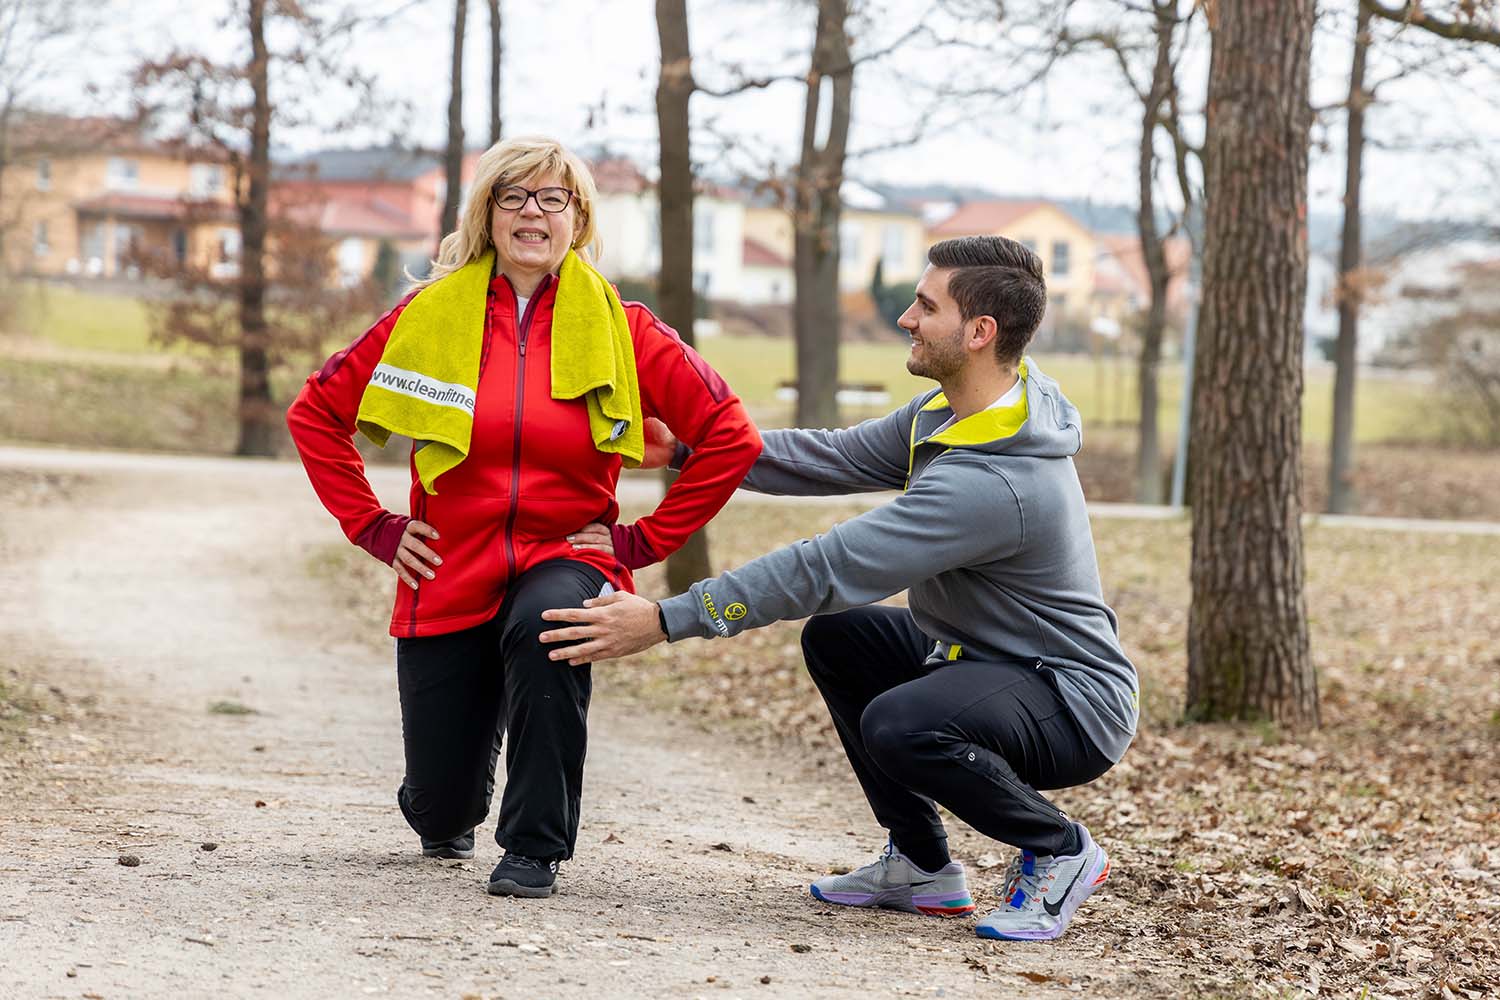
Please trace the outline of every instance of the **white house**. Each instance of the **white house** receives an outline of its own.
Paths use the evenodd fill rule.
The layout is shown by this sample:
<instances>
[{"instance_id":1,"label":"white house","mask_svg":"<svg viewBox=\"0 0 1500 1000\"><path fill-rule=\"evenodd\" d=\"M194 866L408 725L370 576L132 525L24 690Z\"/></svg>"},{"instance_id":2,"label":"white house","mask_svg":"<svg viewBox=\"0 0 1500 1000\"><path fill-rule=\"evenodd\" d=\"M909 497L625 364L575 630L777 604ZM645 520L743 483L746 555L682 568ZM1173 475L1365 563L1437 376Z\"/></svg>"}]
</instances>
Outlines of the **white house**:
<instances>
[{"instance_id":1,"label":"white house","mask_svg":"<svg viewBox=\"0 0 1500 1000\"><path fill-rule=\"evenodd\" d=\"M1428 325L1461 310L1466 274L1476 265L1500 260L1500 242L1482 239L1461 239L1422 247L1367 265L1374 278L1360 313L1357 356L1360 363L1400 359L1391 355ZM1338 327L1337 302L1334 293L1337 286L1337 267L1330 258L1314 257L1310 260L1306 328L1310 346L1314 337L1336 337Z\"/></svg>"},{"instance_id":2,"label":"white house","mask_svg":"<svg viewBox=\"0 0 1500 1000\"><path fill-rule=\"evenodd\" d=\"M749 305L782 305L791 303L794 296L794 274L791 260L752 237L746 236L743 242L742 303Z\"/></svg>"},{"instance_id":3,"label":"white house","mask_svg":"<svg viewBox=\"0 0 1500 1000\"><path fill-rule=\"evenodd\" d=\"M603 249L599 263L603 273L614 278L654 280L660 269L661 243L658 201L655 186L631 161L621 158L606 158L592 164L599 191L596 222ZM699 294L710 299L736 300L742 298L744 222L744 207L732 191L710 186L701 187L694 204L694 284Z\"/></svg>"}]
</instances>

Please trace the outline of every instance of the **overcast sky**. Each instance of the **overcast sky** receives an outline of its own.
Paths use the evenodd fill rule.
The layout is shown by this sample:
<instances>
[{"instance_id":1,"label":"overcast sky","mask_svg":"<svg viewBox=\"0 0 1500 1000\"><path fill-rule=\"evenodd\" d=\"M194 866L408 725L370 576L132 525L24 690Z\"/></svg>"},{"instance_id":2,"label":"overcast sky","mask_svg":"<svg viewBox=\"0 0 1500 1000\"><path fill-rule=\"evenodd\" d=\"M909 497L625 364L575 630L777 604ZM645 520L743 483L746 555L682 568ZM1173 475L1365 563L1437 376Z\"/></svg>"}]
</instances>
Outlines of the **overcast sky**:
<instances>
[{"instance_id":1,"label":"overcast sky","mask_svg":"<svg viewBox=\"0 0 1500 1000\"><path fill-rule=\"evenodd\" d=\"M1137 107L1108 60L1062 64L1020 110L981 103L932 107L921 86L953 75L983 83L1004 75L991 59L917 43L857 74L852 149L864 149L911 135L916 117L930 118L928 134L917 143L852 161L848 172L858 178L903 183L942 182L985 187L1003 194L1086 197L1102 202L1134 203ZM505 0L504 122L506 134L547 132L570 144L607 146L649 164L655 154L654 90L658 58L653 3L648 0L552 0L544 5ZM1366 204L1373 210L1405 215L1500 214L1494 165L1500 161L1500 112L1492 101L1500 75L1500 50L1480 53L1488 66L1455 83L1451 71L1396 81L1385 90L1369 127L1373 138L1417 151L1374 149L1367 156ZM440 146L445 137L452 0L416 3L383 28L362 32L350 56L361 69L377 74L382 91L412 108L409 127L395 105L375 107L376 128L339 135L321 127L281 130L277 145L298 148L369 143L394 132L419 145ZM115 1L113 14L89 42L87 60L69 60L36 94L53 107L83 109L91 103L81 88L93 82L106 109L125 110L131 96L123 74L142 56L162 53L175 44L225 55L241 45L241 33L219 30L211 2L186 5L168 0ZM728 64L742 63L756 70L804 71L812 32L812 5L796 0L695 0L689 4L697 75L722 81ZM794 157L801 128L804 87L787 82L734 99L693 98L694 121L734 140L727 154L705 127L696 153L709 170L728 175L774 162L785 167ZM486 0L470 0L464 117L471 146L487 137L488 16ZM1343 187L1342 118L1336 112L1316 131L1310 195L1315 210L1336 211ZM1347 16L1335 12L1315 54L1314 105L1343 100L1349 56ZM858 25L857 52L877 48L924 16L927 0L886 0L875 23ZM313 114L325 124L348 105L338 86L326 80L314 84ZM1184 65L1181 84L1193 108L1201 107L1207 45ZM1402 44L1407 61L1431 61L1443 43ZM1395 65L1387 60L1374 75L1389 75ZM965 35L984 39L987 26Z\"/></svg>"}]
</instances>

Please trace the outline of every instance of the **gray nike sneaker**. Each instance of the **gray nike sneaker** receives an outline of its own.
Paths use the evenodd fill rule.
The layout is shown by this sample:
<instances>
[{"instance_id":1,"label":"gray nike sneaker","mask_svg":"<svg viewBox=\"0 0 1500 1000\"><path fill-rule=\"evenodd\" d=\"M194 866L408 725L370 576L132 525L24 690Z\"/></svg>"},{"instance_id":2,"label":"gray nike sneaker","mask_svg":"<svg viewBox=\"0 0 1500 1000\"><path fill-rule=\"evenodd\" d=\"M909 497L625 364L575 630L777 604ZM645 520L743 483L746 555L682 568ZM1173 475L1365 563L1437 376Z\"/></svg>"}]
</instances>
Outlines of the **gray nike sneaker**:
<instances>
[{"instance_id":1,"label":"gray nike sneaker","mask_svg":"<svg viewBox=\"0 0 1500 1000\"><path fill-rule=\"evenodd\" d=\"M850 873L825 877L812 883L810 889L812 896L825 902L849 906L886 908L937 916L959 916L971 913L976 908L969 893L963 866L953 861L934 873L924 872L888 843L886 849L876 861Z\"/></svg>"},{"instance_id":2,"label":"gray nike sneaker","mask_svg":"<svg viewBox=\"0 0 1500 1000\"><path fill-rule=\"evenodd\" d=\"M1083 846L1079 854L1057 857L1036 855L1028 851L1020 852L1006 873L1005 904L980 920L975 933L984 938L1015 940L1050 940L1061 936L1079 905L1108 878L1110 865L1107 853L1092 838L1083 824L1076 824Z\"/></svg>"}]
</instances>

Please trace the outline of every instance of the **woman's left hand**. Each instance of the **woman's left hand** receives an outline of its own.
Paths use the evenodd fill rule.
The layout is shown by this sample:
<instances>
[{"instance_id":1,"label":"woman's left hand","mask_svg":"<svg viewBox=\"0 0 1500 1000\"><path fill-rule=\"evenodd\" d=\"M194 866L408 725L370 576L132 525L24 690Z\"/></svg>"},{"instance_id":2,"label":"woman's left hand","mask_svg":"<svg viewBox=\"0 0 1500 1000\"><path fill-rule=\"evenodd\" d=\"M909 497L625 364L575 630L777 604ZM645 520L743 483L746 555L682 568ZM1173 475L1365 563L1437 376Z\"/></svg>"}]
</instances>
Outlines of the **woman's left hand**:
<instances>
[{"instance_id":1,"label":"woman's left hand","mask_svg":"<svg viewBox=\"0 0 1500 1000\"><path fill-rule=\"evenodd\" d=\"M585 549L595 549L607 552L613 557L614 549L612 535L609 527L601 523L591 522L580 529L566 536L566 541L571 542L574 550Z\"/></svg>"}]
</instances>

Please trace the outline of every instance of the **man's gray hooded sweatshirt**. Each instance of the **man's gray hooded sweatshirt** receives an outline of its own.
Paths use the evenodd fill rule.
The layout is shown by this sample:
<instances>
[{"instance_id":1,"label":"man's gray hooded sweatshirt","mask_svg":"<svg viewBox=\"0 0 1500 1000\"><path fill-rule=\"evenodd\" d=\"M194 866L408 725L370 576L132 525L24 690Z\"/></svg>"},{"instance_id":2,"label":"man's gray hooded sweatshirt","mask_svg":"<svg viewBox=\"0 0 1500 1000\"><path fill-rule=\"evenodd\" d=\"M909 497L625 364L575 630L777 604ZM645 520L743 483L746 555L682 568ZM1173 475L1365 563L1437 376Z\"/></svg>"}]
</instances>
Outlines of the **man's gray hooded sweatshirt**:
<instances>
[{"instance_id":1,"label":"man's gray hooded sweatshirt","mask_svg":"<svg viewBox=\"0 0 1500 1000\"><path fill-rule=\"evenodd\" d=\"M1029 359L1020 366L1024 389L1020 403L985 410L957 422L941 391L923 393L892 414L839 430L778 429L764 434L764 451L742 485L758 492L781 495L832 495L893 489L904 491L890 502L831 528L827 533L790 544L661 603L669 638L732 636L748 628L871 604L906 589L915 623L937 646L933 656L971 660L1024 658L1050 673L1065 703L1097 750L1118 762L1133 737L1138 719L1138 676L1119 644L1116 615L1104 603L1085 502L1072 460L1082 444L1078 411Z\"/></svg>"}]
</instances>

